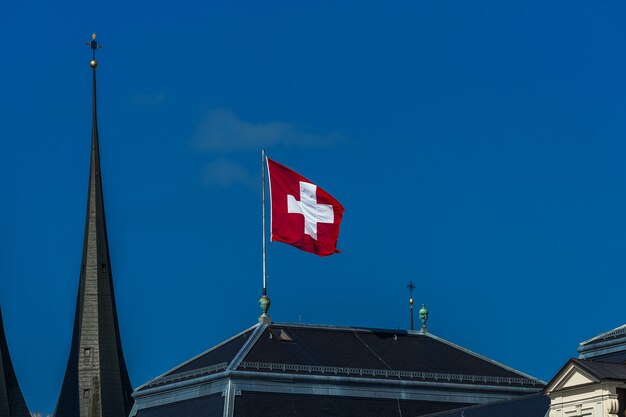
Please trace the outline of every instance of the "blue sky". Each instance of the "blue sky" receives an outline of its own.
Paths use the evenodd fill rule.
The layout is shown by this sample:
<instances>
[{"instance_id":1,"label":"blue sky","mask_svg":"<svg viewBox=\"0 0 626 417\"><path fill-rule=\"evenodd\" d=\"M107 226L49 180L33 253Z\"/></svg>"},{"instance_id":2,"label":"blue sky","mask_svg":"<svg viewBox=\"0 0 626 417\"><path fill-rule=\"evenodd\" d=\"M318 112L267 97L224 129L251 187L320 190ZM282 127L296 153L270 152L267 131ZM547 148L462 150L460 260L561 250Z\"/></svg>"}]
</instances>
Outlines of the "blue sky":
<instances>
[{"instance_id":1,"label":"blue sky","mask_svg":"<svg viewBox=\"0 0 626 417\"><path fill-rule=\"evenodd\" d=\"M32 411L53 412L69 353L84 228L91 121L90 51L85 44L94 30L104 47L99 53L99 129L112 263L123 347L134 387L256 322L261 285L260 150L319 184L341 202L346 209L339 245L343 253L322 259L276 242L268 247L268 286L275 321L408 328L407 281L416 282L415 300L429 307L432 333L547 381L575 353L577 342L626 322L620 294L625 290L626 120L626 4L618 1L438 1L381 3L365 2L182 2L1 2L0 17L0 297L9 345L21 386Z\"/></svg>"}]
</instances>

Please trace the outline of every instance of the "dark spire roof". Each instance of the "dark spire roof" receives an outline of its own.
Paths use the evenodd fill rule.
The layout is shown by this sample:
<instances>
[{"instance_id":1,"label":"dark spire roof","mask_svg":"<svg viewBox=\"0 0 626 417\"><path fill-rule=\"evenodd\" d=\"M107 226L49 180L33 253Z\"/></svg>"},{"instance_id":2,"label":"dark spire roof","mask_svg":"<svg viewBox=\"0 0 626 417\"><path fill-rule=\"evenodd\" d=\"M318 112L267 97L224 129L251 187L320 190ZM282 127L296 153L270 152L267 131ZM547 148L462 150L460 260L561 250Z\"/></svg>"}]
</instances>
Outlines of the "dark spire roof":
<instances>
[{"instance_id":1,"label":"dark spire roof","mask_svg":"<svg viewBox=\"0 0 626 417\"><path fill-rule=\"evenodd\" d=\"M0 416L15 417L29 417L30 415L16 377L10 356L4 330L2 319L2 314L0 309Z\"/></svg>"},{"instance_id":2,"label":"dark spire roof","mask_svg":"<svg viewBox=\"0 0 626 417\"><path fill-rule=\"evenodd\" d=\"M93 70L93 120L87 209L81 269L71 348L63 384L55 412L55 417L126 417L132 406L132 389L123 355L116 310L106 227L102 186L96 108L96 71L97 63L95 59L90 63ZM98 47L94 36L91 45L94 50Z\"/></svg>"}]
</instances>

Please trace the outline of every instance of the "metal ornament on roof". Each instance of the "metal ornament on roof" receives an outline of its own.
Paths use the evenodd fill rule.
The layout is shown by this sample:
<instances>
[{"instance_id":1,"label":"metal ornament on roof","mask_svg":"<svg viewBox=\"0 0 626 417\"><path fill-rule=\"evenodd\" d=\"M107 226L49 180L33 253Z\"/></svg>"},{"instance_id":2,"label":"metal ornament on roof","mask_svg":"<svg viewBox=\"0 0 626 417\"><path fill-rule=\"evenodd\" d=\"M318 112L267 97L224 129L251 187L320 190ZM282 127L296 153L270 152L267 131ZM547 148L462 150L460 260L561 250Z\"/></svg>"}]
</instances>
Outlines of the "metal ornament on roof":
<instances>
[{"instance_id":1,"label":"metal ornament on roof","mask_svg":"<svg viewBox=\"0 0 626 417\"><path fill-rule=\"evenodd\" d=\"M262 314L259 318L259 322L268 324L271 320L267 314L271 304L271 302L269 298L266 294L263 294L259 301L259 305L261 309L262 313Z\"/></svg>"},{"instance_id":2,"label":"metal ornament on roof","mask_svg":"<svg viewBox=\"0 0 626 417\"><path fill-rule=\"evenodd\" d=\"M414 303L412 295L413 291L416 287L413 282L414 281L410 281L407 286L410 292L410 297L409 301L410 307L410 330L414 330L414 324L413 305Z\"/></svg>"},{"instance_id":3,"label":"metal ornament on roof","mask_svg":"<svg viewBox=\"0 0 626 417\"><path fill-rule=\"evenodd\" d=\"M421 331L424 333L427 333L427 329L426 324L428 319L429 313L424 303L419 311L419 314L422 325Z\"/></svg>"}]
</instances>

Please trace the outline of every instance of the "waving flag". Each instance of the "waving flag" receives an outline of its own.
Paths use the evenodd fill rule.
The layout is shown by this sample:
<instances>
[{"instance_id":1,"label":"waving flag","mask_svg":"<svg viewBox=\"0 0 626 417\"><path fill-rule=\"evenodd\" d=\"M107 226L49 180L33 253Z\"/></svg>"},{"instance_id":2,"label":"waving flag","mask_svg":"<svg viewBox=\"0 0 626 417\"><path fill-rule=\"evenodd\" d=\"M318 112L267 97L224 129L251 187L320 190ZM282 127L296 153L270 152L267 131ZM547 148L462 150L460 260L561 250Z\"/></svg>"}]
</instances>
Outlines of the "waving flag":
<instances>
[{"instance_id":1,"label":"waving flag","mask_svg":"<svg viewBox=\"0 0 626 417\"><path fill-rule=\"evenodd\" d=\"M271 221L271 240L283 242L294 246L302 250L322 256L327 256L340 251L336 248L340 225L344 209L338 201L325 191L310 181L294 171L278 163L267 158L270 189Z\"/></svg>"}]
</instances>

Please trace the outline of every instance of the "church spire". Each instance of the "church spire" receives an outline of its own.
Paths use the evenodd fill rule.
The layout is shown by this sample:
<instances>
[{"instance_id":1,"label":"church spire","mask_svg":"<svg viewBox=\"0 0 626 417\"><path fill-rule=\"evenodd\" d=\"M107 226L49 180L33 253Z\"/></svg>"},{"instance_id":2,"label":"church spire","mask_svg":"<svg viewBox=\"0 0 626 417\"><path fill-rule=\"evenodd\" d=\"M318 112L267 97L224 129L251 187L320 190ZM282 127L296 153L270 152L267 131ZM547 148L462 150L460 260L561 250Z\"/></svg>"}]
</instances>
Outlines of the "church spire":
<instances>
[{"instance_id":1,"label":"church spire","mask_svg":"<svg viewBox=\"0 0 626 417\"><path fill-rule=\"evenodd\" d=\"M101 46L96 42L95 33L90 44L93 52L93 58L90 64L93 74L93 115L87 209L80 277L72 340L64 381L54 415L58 417L124 417L128 415L132 406L132 390L122 351L114 294L104 209L97 122L96 91L96 69L98 64L95 58L95 51Z\"/></svg>"},{"instance_id":2,"label":"church spire","mask_svg":"<svg viewBox=\"0 0 626 417\"><path fill-rule=\"evenodd\" d=\"M0 312L0 416L15 417L29 417L30 415L16 377L10 356L4 330L1 309Z\"/></svg>"}]
</instances>

